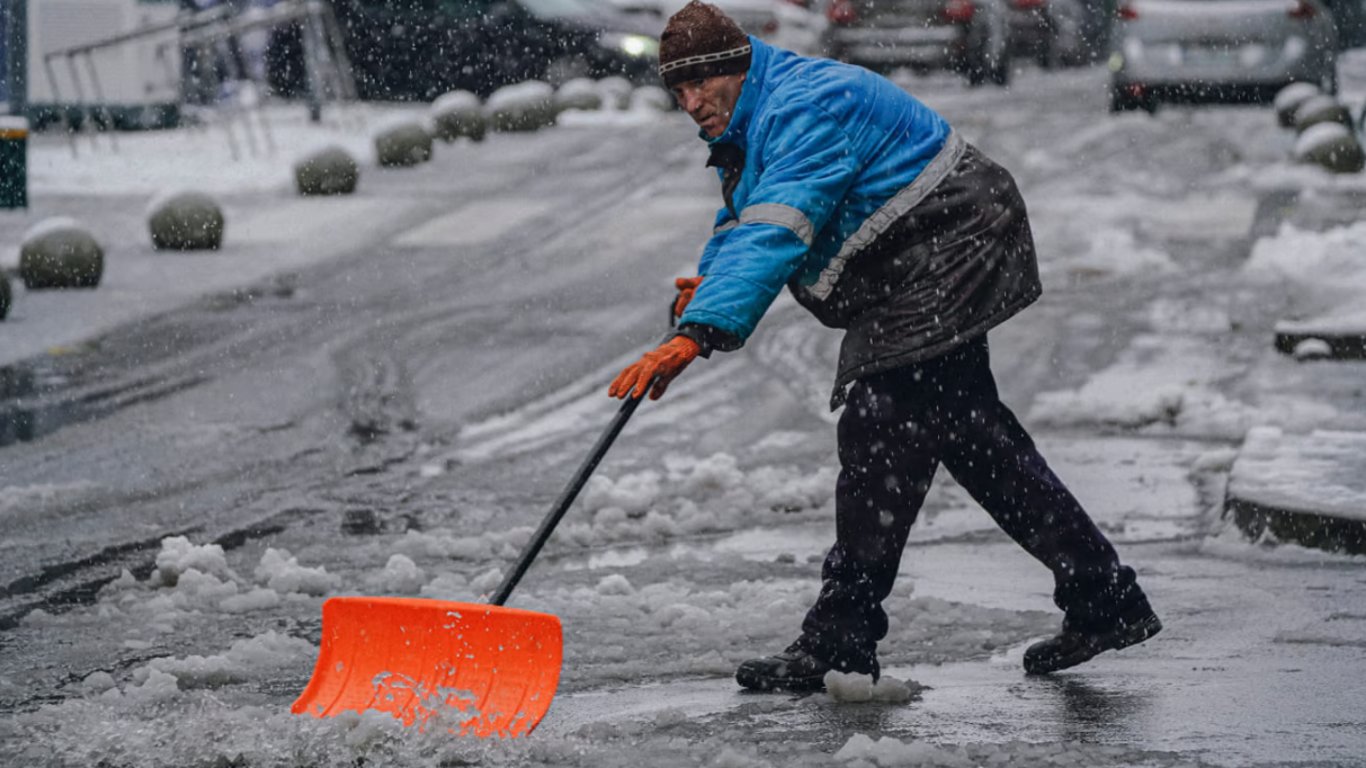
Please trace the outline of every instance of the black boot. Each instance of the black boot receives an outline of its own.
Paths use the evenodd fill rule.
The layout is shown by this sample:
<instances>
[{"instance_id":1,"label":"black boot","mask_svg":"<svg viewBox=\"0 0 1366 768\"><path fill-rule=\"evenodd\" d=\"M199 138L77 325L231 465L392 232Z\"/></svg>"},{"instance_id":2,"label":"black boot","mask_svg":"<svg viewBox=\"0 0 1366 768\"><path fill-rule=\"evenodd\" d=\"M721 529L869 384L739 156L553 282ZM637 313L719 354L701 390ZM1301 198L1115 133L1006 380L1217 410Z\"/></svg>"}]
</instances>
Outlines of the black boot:
<instances>
[{"instance_id":1,"label":"black boot","mask_svg":"<svg viewBox=\"0 0 1366 768\"><path fill-rule=\"evenodd\" d=\"M1031 645L1025 652L1023 663L1026 674L1041 675L1076 666L1107 650L1115 650L1142 642L1158 633L1163 626L1145 599L1134 609L1119 617L1109 626L1098 628L1073 628L1065 620L1062 632L1054 637Z\"/></svg>"},{"instance_id":2,"label":"black boot","mask_svg":"<svg viewBox=\"0 0 1366 768\"><path fill-rule=\"evenodd\" d=\"M781 690L803 692L819 691L824 689L824 675L832 669L831 665L817 658L801 648L799 642L791 645L782 652L774 656L747 660L738 667L735 680L744 688L759 691Z\"/></svg>"}]
</instances>

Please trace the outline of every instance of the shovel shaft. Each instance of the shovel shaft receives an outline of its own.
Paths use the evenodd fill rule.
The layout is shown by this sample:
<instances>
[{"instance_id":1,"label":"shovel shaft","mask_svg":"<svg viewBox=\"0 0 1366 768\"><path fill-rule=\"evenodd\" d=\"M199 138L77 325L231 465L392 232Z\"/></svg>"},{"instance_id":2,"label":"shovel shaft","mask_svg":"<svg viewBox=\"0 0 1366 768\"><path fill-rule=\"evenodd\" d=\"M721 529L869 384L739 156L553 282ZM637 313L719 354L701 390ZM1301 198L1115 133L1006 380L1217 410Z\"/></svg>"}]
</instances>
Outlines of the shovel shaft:
<instances>
[{"instance_id":1,"label":"shovel shaft","mask_svg":"<svg viewBox=\"0 0 1366 768\"><path fill-rule=\"evenodd\" d=\"M598 439L592 450L532 537L513 568L504 579L491 601L492 605L503 606L557 525L574 501L591 475L644 397L627 397L610 424ZM645 391L649 391L654 386L652 381Z\"/></svg>"}]
</instances>

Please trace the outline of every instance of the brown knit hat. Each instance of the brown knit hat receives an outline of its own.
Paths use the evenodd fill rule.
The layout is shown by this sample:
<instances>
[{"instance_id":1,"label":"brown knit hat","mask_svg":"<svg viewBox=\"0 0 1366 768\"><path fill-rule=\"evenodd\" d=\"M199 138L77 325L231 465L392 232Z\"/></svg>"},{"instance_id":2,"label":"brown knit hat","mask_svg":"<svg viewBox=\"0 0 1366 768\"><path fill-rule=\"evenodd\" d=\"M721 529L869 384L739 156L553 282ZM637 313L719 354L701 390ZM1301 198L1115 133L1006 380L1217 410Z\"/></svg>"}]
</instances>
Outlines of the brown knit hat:
<instances>
[{"instance_id":1,"label":"brown knit hat","mask_svg":"<svg viewBox=\"0 0 1366 768\"><path fill-rule=\"evenodd\" d=\"M659 70L666 86L670 87L689 80L747 72L751 61L751 45L745 32L730 18L716 6L697 0L693 0L669 19L660 39L659 55L660 65Z\"/></svg>"}]
</instances>

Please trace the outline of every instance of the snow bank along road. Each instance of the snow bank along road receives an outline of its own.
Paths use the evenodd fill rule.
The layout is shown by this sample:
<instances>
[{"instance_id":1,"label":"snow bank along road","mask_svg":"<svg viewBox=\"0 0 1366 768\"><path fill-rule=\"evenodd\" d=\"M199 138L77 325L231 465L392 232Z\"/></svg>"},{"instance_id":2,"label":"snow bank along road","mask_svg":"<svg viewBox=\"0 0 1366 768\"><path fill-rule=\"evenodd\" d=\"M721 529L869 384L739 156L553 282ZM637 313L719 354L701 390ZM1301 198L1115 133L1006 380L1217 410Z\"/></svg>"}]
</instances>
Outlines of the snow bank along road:
<instances>
[{"instance_id":1,"label":"snow bank along road","mask_svg":"<svg viewBox=\"0 0 1366 768\"><path fill-rule=\"evenodd\" d=\"M577 127L440 149L435 162L411 171L369 172L345 219L287 221L288 195L233 199L250 216L279 218L281 235L240 244L249 257L302 248L328 250L328 260L249 290L214 295L112 332L77 353L10 368L39 424L37 438L0 447L0 764L269 766L498 764L627 765L1311 764L1359 766L1366 751L1363 560L1243 543L1218 516L1223 479L1249 426L1363 428L1359 366L1300 366L1272 350L1270 328L1286 312L1311 311L1329 288L1247 266L1260 177L1276 168L1289 142L1266 111L1244 108L1106 116L1101 71L1024 75L1009 92L967 90L947 78L907 83L1021 179L1044 260L1045 299L991 338L1002 392L1142 577L1168 628L1154 641L1051 679L1024 679L1017 664L1024 643L1055 629L1047 574L1014 548L946 477L940 479L906 554L883 665L919 692L907 703L740 695L729 678L737 661L787 644L816 589L820 557L832 534L833 420L824 407L838 339L783 299L745 351L703 362L640 412L512 602L562 616L568 636L562 693L534 739L485 745L400 733L386 718L296 719L286 709L311 672L323 595L362 592L473 599L489 590L615 407L602 393L611 375L661 333L673 275L689 272L716 203L702 148L678 114L652 125ZM142 200L70 196L75 214L140 222Z\"/></svg>"}]
</instances>

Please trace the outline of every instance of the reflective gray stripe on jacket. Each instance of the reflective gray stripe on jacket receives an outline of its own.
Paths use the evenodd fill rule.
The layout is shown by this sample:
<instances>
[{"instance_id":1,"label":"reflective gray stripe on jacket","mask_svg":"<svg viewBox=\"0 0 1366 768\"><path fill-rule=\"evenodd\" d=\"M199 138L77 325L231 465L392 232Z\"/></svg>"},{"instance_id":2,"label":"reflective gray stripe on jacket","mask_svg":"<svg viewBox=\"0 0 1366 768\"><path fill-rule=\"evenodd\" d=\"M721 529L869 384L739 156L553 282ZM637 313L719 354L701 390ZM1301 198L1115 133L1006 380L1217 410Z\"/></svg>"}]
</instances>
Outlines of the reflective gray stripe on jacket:
<instances>
[{"instance_id":1,"label":"reflective gray stripe on jacket","mask_svg":"<svg viewBox=\"0 0 1366 768\"><path fill-rule=\"evenodd\" d=\"M872 243L899 219L923 200L953 169L966 151L967 143L954 131L948 135L944 146L914 181L899 192L863 223L842 245L839 251L822 272L816 283L806 289L815 299L825 299L829 297L849 260Z\"/></svg>"},{"instance_id":2,"label":"reflective gray stripe on jacket","mask_svg":"<svg viewBox=\"0 0 1366 768\"><path fill-rule=\"evenodd\" d=\"M788 285L794 296L826 326L845 329L831 408L838 408L846 385L862 376L935 357L981 335L1033 302L1041 293L1035 251L1023 200L1010 173L961 140L956 148L947 147L917 180L901 191L846 243L847 256L833 263L815 286Z\"/></svg>"},{"instance_id":3,"label":"reflective gray stripe on jacket","mask_svg":"<svg viewBox=\"0 0 1366 768\"><path fill-rule=\"evenodd\" d=\"M797 208L780 204L767 203L749 206L741 211L738 220L733 219L718 227L714 228L713 233L724 232L744 224L755 223L764 223L783 227L793 232L806 246L810 247L814 238L814 227L805 214Z\"/></svg>"}]
</instances>

